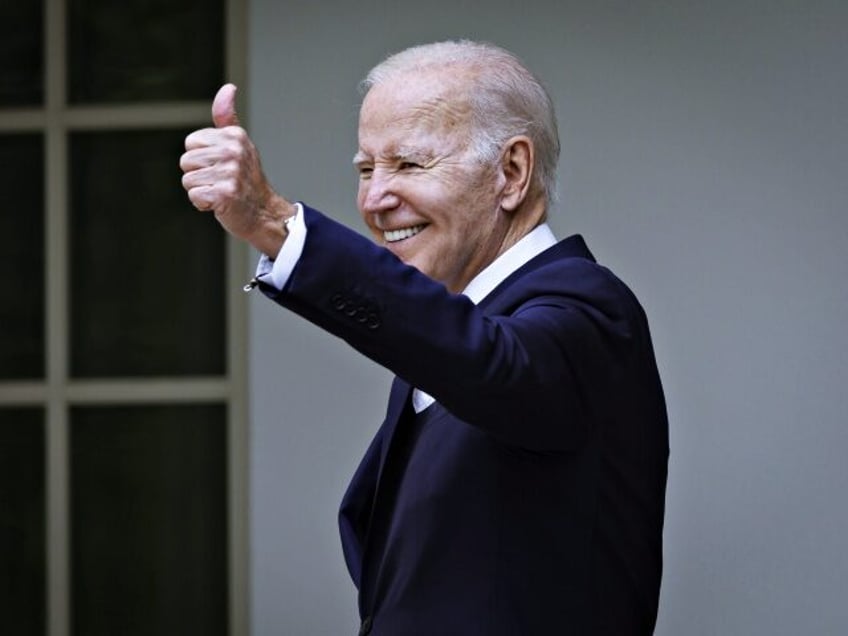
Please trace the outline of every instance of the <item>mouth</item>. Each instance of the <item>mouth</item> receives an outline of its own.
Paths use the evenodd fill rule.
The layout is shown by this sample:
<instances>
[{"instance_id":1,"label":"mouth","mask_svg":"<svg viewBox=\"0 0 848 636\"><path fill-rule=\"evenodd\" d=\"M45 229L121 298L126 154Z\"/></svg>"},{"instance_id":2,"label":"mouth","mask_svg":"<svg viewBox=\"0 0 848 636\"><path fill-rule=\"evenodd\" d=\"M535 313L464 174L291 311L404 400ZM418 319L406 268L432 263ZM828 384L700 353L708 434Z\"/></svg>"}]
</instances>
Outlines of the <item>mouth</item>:
<instances>
[{"instance_id":1,"label":"mouth","mask_svg":"<svg viewBox=\"0 0 848 636\"><path fill-rule=\"evenodd\" d=\"M420 224L414 226L392 230L383 231L383 236L386 243L393 243L413 237L422 231L426 226L426 224Z\"/></svg>"}]
</instances>

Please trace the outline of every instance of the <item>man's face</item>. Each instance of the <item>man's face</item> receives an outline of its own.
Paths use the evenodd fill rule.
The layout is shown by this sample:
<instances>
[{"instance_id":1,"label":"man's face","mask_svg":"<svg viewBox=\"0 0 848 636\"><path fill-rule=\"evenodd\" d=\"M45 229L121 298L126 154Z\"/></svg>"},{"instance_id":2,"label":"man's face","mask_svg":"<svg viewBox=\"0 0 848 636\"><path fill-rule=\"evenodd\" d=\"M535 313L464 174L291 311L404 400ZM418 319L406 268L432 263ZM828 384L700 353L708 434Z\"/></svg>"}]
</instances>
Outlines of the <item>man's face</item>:
<instances>
[{"instance_id":1,"label":"man's face","mask_svg":"<svg viewBox=\"0 0 848 636\"><path fill-rule=\"evenodd\" d=\"M450 81L439 71L396 78L375 86L367 94L360 113L359 150L354 160L359 172L358 208L377 242L385 246L403 261L444 284L453 292L459 293L472 278L500 253L508 227L507 218L499 208L499 192L504 182L493 167L481 165L469 151L470 109L461 91L461 82Z\"/></svg>"}]
</instances>

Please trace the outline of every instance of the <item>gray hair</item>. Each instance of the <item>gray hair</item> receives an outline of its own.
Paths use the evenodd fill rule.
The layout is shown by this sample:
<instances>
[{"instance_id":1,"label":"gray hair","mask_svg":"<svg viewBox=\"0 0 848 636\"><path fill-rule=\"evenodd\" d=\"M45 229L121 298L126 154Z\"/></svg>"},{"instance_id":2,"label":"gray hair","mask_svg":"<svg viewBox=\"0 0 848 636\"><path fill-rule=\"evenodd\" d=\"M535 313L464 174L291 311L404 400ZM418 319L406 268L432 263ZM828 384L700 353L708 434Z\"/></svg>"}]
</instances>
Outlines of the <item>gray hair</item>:
<instances>
[{"instance_id":1,"label":"gray hair","mask_svg":"<svg viewBox=\"0 0 848 636\"><path fill-rule=\"evenodd\" d=\"M513 136L526 135L533 141L536 157L536 182L546 195L549 204L553 204L557 197L557 170L560 148L555 111L551 98L539 80L509 51L488 43L459 40L414 46L391 56L373 68L360 84L360 90L364 96L372 87L400 74L456 66L462 66L472 71L468 92L472 113L472 151L482 162L493 163L499 159L504 143Z\"/></svg>"}]
</instances>

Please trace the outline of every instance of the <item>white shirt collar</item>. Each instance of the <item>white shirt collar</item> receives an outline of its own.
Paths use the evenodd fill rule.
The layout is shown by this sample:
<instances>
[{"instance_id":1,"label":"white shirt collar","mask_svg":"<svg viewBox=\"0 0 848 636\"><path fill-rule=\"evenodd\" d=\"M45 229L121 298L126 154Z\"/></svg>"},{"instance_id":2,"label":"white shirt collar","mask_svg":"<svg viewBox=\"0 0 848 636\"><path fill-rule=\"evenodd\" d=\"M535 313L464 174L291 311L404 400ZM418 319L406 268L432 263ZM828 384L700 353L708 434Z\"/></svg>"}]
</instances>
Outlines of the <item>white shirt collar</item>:
<instances>
[{"instance_id":1,"label":"white shirt collar","mask_svg":"<svg viewBox=\"0 0 848 636\"><path fill-rule=\"evenodd\" d=\"M548 225L543 223L532 230L492 262L472 279L462 293L477 304L481 301L511 274L530 260L556 243L556 238Z\"/></svg>"}]
</instances>

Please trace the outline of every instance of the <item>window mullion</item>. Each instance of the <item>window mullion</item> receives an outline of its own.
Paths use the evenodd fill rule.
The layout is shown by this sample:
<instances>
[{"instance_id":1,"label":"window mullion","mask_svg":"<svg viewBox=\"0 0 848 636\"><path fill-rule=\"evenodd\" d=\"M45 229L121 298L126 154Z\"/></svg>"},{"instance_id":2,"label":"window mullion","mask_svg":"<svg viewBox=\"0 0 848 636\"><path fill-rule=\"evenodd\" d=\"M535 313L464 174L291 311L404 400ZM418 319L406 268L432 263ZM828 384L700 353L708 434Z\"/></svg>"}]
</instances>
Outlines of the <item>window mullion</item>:
<instances>
[{"instance_id":1,"label":"window mullion","mask_svg":"<svg viewBox=\"0 0 848 636\"><path fill-rule=\"evenodd\" d=\"M248 331L247 301L239 283L245 279L248 269L248 250L243 243L230 237L227 244L228 320L227 375L232 388L228 420L228 473L229 547L230 575L229 579L230 625L230 636L247 636L249 632L249 552L248 503L249 488L247 476L249 472L247 384L248 380L245 338ZM226 0L226 50L225 71L226 79L235 83L241 88L242 101L248 95L246 54L248 25L247 3L243 0ZM246 103L241 102L243 113L247 113Z\"/></svg>"},{"instance_id":2,"label":"window mullion","mask_svg":"<svg viewBox=\"0 0 848 636\"><path fill-rule=\"evenodd\" d=\"M46 439L47 571L48 636L67 636L69 632L69 562L68 411L64 396L64 388L67 382L67 296L66 255L67 243L67 134L63 118L65 98L65 0L45 0L45 94L46 98L45 163L46 174L45 187L46 221L45 225L46 279L47 420Z\"/></svg>"}]
</instances>

